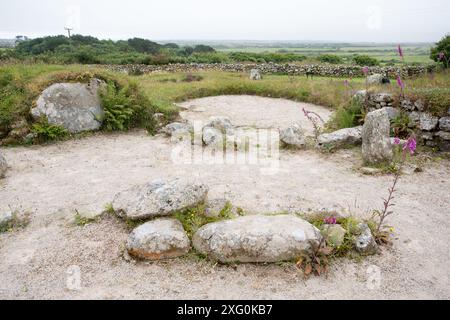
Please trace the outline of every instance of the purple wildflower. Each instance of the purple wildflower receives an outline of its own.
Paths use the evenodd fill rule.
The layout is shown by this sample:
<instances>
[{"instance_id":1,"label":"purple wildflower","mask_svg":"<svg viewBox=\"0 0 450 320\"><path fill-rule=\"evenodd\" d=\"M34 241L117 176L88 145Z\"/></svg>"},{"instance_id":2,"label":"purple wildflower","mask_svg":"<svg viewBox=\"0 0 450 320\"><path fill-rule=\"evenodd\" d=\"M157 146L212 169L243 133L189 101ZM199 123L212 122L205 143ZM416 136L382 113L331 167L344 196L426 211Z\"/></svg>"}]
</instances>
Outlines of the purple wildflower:
<instances>
[{"instance_id":1,"label":"purple wildflower","mask_svg":"<svg viewBox=\"0 0 450 320\"><path fill-rule=\"evenodd\" d=\"M400 143L400 139L397 137L394 138L394 143L395 145L399 145Z\"/></svg>"},{"instance_id":2,"label":"purple wildflower","mask_svg":"<svg viewBox=\"0 0 450 320\"><path fill-rule=\"evenodd\" d=\"M362 72L365 73L363 74L367 76L369 72L369 68L366 66L365 66L362 68Z\"/></svg>"},{"instance_id":3,"label":"purple wildflower","mask_svg":"<svg viewBox=\"0 0 450 320\"><path fill-rule=\"evenodd\" d=\"M403 51L400 45L398 45L398 51L399 55L403 60L404 56Z\"/></svg>"},{"instance_id":4,"label":"purple wildflower","mask_svg":"<svg viewBox=\"0 0 450 320\"><path fill-rule=\"evenodd\" d=\"M399 87L403 90L405 85L404 84L399 74L397 77L397 83Z\"/></svg>"},{"instance_id":5,"label":"purple wildflower","mask_svg":"<svg viewBox=\"0 0 450 320\"><path fill-rule=\"evenodd\" d=\"M438 56L438 60L441 61L443 61L445 57L445 53L444 52L440 52Z\"/></svg>"},{"instance_id":6,"label":"purple wildflower","mask_svg":"<svg viewBox=\"0 0 450 320\"><path fill-rule=\"evenodd\" d=\"M349 82L346 78L346 80L344 80L344 84L347 88L349 86Z\"/></svg>"},{"instance_id":7,"label":"purple wildflower","mask_svg":"<svg viewBox=\"0 0 450 320\"><path fill-rule=\"evenodd\" d=\"M324 223L326 224L333 225L337 224L337 219L334 217L328 217L324 219Z\"/></svg>"},{"instance_id":8,"label":"purple wildflower","mask_svg":"<svg viewBox=\"0 0 450 320\"><path fill-rule=\"evenodd\" d=\"M411 155L413 155L415 151L417 146L416 139L414 137L410 137L406 143L403 148L403 151L409 151Z\"/></svg>"}]
</instances>

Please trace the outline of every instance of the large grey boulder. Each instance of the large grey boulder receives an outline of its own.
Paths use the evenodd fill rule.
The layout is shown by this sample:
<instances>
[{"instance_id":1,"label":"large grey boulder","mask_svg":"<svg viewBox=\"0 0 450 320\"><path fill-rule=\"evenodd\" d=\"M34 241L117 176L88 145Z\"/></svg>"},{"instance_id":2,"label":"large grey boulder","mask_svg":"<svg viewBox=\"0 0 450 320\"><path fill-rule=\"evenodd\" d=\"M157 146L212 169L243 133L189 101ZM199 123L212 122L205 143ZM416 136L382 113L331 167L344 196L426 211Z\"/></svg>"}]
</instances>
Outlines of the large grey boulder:
<instances>
[{"instance_id":1,"label":"large grey boulder","mask_svg":"<svg viewBox=\"0 0 450 320\"><path fill-rule=\"evenodd\" d=\"M443 117L439 119L439 128L440 130L450 132L450 117Z\"/></svg>"},{"instance_id":2,"label":"large grey boulder","mask_svg":"<svg viewBox=\"0 0 450 320\"><path fill-rule=\"evenodd\" d=\"M182 225L179 220L168 218L154 220L141 225L133 230L128 239L126 245L127 250L130 255L140 259L151 260L157 260L174 258L182 256L188 253L190 249L190 241Z\"/></svg>"},{"instance_id":3,"label":"large grey boulder","mask_svg":"<svg viewBox=\"0 0 450 320\"><path fill-rule=\"evenodd\" d=\"M7 164L6 160L0 152L0 178L2 178L4 177L7 170Z\"/></svg>"},{"instance_id":4,"label":"large grey boulder","mask_svg":"<svg viewBox=\"0 0 450 320\"><path fill-rule=\"evenodd\" d=\"M362 138L362 126L351 128L346 128L330 133L325 133L318 136L317 143L318 147L331 147L335 148L344 145L356 145L361 144Z\"/></svg>"},{"instance_id":5,"label":"large grey boulder","mask_svg":"<svg viewBox=\"0 0 450 320\"><path fill-rule=\"evenodd\" d=\"M301 123L297 122L295 122L288 127L280 131L280 141L285 145L300 148L304 147L306 144L306 140L305 133L301 126Z\"/></svg>"},{"instance_id":6,"label":"large grey boulder","mask_svg":"<svg viewBox=\"0 0 450 320\"><path fill-rule=\"evenodd\" d=\"M296 258L303 253L311 250L311 246L319 243L321 238L320 231L308 222L298 217L291 215L277 215L273 216L259 215L254 215L208 224L200 228L193 236L193 244L195 249L215 260L222 262L274 262L290 260Z\"/></svg>"},{"instance_id":7,"label":"large grey boulder","mask_svg":"<svg viewBox=\"0 0 450 320\"><path fill-rule=\"evenodd\" d=\"M158 180L142 185L138 185L117 194L114 198L112 205L115 212L120 216L129 219L136 220L149 218L157 216L166 216L198 205L204 202L207 196L208 190L208 186L201 184L192 184L180 179L175 179L167 181Z\"/></svg>"},{"instance_id":8,"label":"large grey boulder","mask_svg":"<svg viewBox=\"0 0 450 320\"><path fill-rule=\"evenodd\" d=\"M102 80L94 79L87 84L81 83L56 83L45 89L37 100L36 107L31 110L32 117L37 119L45 116L50 124L60 126L72 133L77 133L87 131L98 130L101 126L101 122L104 116L104 113L99 95L100 88L105 84Z\"/></svg>"},{"instance_id":9,"label":"large grey boulder","mask_svg":"<svg viewBox=\"0 0 450 320\"><path fill-rule=\"evenodd\" d=\"M250 72L250 79L253 80L261 80L262 78L260 71L257 69L252 69Z\"/></svg>"},{"instance_id":10,"label":"large grey boulder","mask_svg":"<svg viewBox=\"0 0 450 320\"><path fill-rule=\"evenodd\" d=\"M420 112L419 122L419 126L421 130L426 131L431 131L437 128L439 122L439 118L435 117L428 113L422 112L421 114Z\"/></svg>"},{"instance_id":11,"label":"large grey boulder","mask_svg":"<svg viewBox=\"0 0 450 320\"><path fill-rule=\"evenodd\" d=\"M388 114L386 110L380 109L371 112L367 114L362 131L362 147L363 159L365 163L372 164L391 161L393 157L392 147L390 137L390 123Z\"/></svg>"}]
</instances>

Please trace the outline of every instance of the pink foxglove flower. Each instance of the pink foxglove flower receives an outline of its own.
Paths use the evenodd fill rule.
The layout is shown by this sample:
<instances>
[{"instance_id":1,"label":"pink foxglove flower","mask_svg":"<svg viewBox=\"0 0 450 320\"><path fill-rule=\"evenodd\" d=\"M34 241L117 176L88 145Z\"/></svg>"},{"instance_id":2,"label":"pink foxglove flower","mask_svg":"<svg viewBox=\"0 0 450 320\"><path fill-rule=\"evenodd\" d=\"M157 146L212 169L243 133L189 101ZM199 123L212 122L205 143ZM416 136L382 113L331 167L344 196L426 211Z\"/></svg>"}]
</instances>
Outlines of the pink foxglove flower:
<instances>
[{"instance_id":1,"label":"pink foxglove flower","mask_svg":"<svg viewBox=\"0 0 450 320\"><path fill-rule=\"evenodd\" d=\"M329 218L325 218L324 221L325 224L333 225L337 224L337 219L334 217L327 217Z\"/></svg>"},{"instance_id":2,"label":"pink foxglove flower","mask_svg":"<svg viewBox=\"0 0 450 320\"><path fill-rule=\"evenodd\" d=\"M397 77L397 83L399 87L403 90L405 86L399 74Z\"/></svg>"},{"instance_id":3,"label":"pink foxglove flower","mask_svg":"<svg viewBox=\"0 0 450 320\"><path fill-rule=\"evenodd\" d=\"M362 72L365 73L363 74L367 76L369 72L369 68L366 66L362 68Z\"/></svg>"},{"instance_id":4,"label":"pink foxglove flower","mask_svg":"<svg viewBox=\"0 0 450 320\"><path fill-rule=\"evenodd\" d=\"M438 60L441 61L443 61L445 57L445 53L444 52L440 52L438 56Z\"/></svg>"},{"instance_id":5,"label":"pink foxglove flower","mask_svg":"<svg viewBox=\"0 0 450 320\"><path fill-rule=\"evenodd\" d=\"M403 51L400 45L398 45L398 51L399 55L403 60L404 56Z\"/></svg>"},{"instance_id":6,"label":"pink foxglove flower","mask_svg":"<svg viewBox=\"0 0 450 320\"><path fill-rule=\"evenodd\" d=\"M394 138L394 143L395 145L399 145L400 143L400 139L397 137Z\"/></svg>"},{"instance_id":7,"label":"pink foxglove flower","mask_svg":"<svg viewBox=\"0 0 450 320\"><path fill-rule=\"evenodd\" d=\"M344 84L347 88L349 86L349 82L346 78L346 80L344 80Z\"/></svg>"},{"instance_id":8,"label":"pink foxglove flower","mask_svg":"<svg viewBox=\"0 0 450 320\"><path fill-rule=\"evenodd\" d=\"M412 156L415 152L417 146L416 139L414 137L410 137L405 145L404 144L403 151L409 151Z\"/></svg>"}]
</instances>

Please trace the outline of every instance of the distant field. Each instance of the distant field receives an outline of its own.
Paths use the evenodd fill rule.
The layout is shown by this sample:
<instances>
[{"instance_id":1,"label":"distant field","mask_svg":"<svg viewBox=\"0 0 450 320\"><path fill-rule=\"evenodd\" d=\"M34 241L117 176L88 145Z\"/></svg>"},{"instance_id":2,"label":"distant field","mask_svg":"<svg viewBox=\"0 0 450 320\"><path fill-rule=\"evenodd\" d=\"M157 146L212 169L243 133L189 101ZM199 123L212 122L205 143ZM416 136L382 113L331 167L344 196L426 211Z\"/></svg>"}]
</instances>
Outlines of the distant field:
<instances>
[{"instance_id":1,"label":"distant field","mask_svg":"<svg viewBox=\"0 0 450 320\"><path fill-rule=\"evenodd\" d=\"M322 54L333 54L349 58L356 54L365 54L377 58L381 63L397 62L401 61L397 51L397 45L349 45L323 45L315 44L313 45L303 45L283 47L278 47L270 45L266 46L254 45L256 46L222 45L216 45L216 50L223 52L252 52L256 53L269 52L286 52L300 54L313 57ZM417 44L415 45L408 45L402 46L405 56L405 61L411 63L432 63L433 61L429 58L430 52L431 44Z\"/></svg>"}]
</instances>

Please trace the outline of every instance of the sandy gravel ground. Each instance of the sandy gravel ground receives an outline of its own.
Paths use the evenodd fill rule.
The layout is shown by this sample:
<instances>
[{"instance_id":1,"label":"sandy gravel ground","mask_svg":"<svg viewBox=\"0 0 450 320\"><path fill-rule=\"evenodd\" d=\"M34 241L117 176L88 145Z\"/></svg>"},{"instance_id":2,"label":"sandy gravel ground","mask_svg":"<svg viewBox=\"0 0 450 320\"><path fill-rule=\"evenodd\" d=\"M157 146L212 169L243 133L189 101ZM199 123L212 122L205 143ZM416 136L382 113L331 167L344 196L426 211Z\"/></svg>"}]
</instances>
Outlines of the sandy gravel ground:
<instances>
[{"instance_id":1,"label":"sandy gravel ground","mask_svg":"<svg viewBox=\"0 0 450 320\"><path fill-rule=\"evenodd\" d=\"M396 237L393 248L384 250L382 255L371 257L361 262L344 260L333 265L328 277L305 279L292 265L215 265L207 261L198 261L191 257L155 263L134 263L124 260L122 252L128 232L122 221L109 216L96 223L81 227L73 226L73 220L76 210L82 213L98 212L122 189L157 178L184 177L210 185L210 198L227 197L235 204L251 212L273 212L315 209L336 206L350 208L353 214L363 216L372 208L379 208L391 180L389 176L363 176L355 170L362 160L358 150L343 150L331 155L325 155L312 151L285 151L281 152L279 172L274 175L263 175L257 165L184 165L171 162L172 145L164 136L151 137L141 130L124 134L103 134L46 146L1 149L10 166L6 179L0 180L0 210L12 209L31 213L31 223L24 229L0 235L0 299L78 299L82 298L99 299L344 299L450 299L449 221L450 207L450 161L444 160L427 164L423 172L401 177L395 213L389 221L395 227ZM219 97L188 102L206 109L195 114L225 115L224 109L239 110L239 115L230 114L232 120L248 126L250 122L272 124L269 118L261 120L262 116L273 111L277 105L301 109L302 104L281 100L241 97ZM81 290L72 290L73 271L79 268L81 275ZM247 109L235 103L254 100L262 110ZM286 111L287 120L281 115L276 116L283 123L289 123L294 115ZM208 110L213 105L222 105L221 109Z\"/></svg>"}]
</instances>

